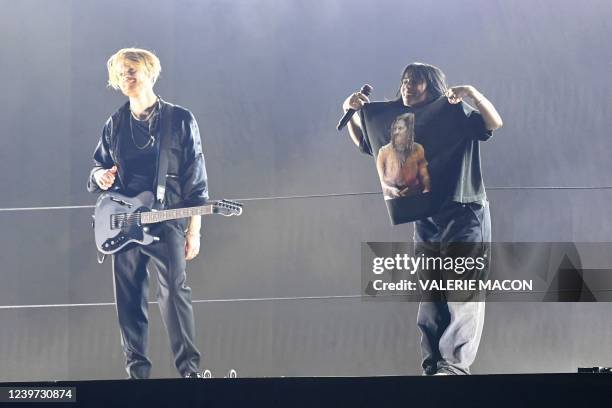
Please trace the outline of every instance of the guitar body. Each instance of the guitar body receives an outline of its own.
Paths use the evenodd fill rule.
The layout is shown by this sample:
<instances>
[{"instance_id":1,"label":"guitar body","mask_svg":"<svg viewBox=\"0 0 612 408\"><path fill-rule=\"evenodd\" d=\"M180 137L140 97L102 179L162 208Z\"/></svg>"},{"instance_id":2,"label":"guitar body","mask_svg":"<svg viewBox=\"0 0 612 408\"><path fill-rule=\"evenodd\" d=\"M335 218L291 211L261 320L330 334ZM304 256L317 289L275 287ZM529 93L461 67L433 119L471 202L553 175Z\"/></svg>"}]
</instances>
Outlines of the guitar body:
<instances>
[{"instance_id":1,"label":"guitar body","mask_svg":"<svg viewBox=\"0 0 612 408\"><path fill-rule=\"evenodd\" d=\"M128 197L116 192L106 192L101 194L97 201L94 216L94 232L96 245L99 251L104 254L113 254L132 242L147 246L158 238L150 234L148 225L174 219L185 218L196 215L218 214L225 216L242 215L242 204L234 201L222 200L201 206L154 211L155 200L153 192L145 191L133 197Z\"/></svg>"},{"instance_id":2,"label":"guitar body","mask_svg":"<svg viewBox=\"0 0 612 408\"><path fill-rule=\"evenodd\" d=\"M95 239L96 245L99 251L105 254L111 254L117 252L131 242L147 245L153 242L155 238L147 232L149 228L145 228L138 222L129 222L122 226L118 226L116 220L114 226L112 221L114 216L119 218L129 214L137 220L137 213L148 212L153 208L155 200L152 192L146 191L134 197L128 197L115 192L107 192L100 195L97 201L94 214L95 222Z\"/></svg>"}]
</instances>

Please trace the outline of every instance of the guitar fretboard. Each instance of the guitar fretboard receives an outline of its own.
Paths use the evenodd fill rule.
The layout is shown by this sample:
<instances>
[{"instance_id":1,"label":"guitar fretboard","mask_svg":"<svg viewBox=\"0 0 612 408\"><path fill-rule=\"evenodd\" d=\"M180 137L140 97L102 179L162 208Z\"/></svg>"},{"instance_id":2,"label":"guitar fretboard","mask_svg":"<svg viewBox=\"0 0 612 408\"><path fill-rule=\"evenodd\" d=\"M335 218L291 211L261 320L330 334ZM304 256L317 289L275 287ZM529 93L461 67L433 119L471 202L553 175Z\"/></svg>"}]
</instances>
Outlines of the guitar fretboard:
<instances>
[{"instance_id":1,"label":"guitar fretboard","mask_svg":"<svg viewBox=\"0 0 612 408\"><path fill-rule=\"evenodd\" d=\"M156 223L164 221L182 218L185 218L197 215L208 215L213 213L213 205L205 205L203 206L193 207L155 211L141 213L141 217L140 224L147 224Z\"/></svg>"}]
</instances>

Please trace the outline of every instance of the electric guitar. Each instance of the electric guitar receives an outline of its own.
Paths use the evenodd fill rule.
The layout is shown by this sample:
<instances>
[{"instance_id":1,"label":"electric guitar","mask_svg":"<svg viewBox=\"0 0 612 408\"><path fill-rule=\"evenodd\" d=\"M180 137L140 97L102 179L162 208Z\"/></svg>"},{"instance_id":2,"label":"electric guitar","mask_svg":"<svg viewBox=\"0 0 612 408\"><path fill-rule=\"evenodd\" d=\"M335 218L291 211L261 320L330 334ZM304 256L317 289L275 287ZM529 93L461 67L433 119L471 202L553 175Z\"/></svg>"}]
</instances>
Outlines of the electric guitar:
<instances>
[{"instance_id":1,"label":"electric guitar","mask_svg":"<svg viewBox=\"0 0 612 408\"><path fill-rule=\"evenodd\" d=\"M144 245L148 245L159 239L150 234L147 225L175 219L185 218L197 215L219 214L225 216L239 216L242 212L242 204L226 200L214 201L209 204L201 206L155 211L154 206L155 200L152 192L145 191L133 197L128 197L115 192L106 192L100 195L97 201L94 213L94 230L96 246L101 253L106 254L115 253L128 244L134 242Z\"/></svg>"}]
</instances>

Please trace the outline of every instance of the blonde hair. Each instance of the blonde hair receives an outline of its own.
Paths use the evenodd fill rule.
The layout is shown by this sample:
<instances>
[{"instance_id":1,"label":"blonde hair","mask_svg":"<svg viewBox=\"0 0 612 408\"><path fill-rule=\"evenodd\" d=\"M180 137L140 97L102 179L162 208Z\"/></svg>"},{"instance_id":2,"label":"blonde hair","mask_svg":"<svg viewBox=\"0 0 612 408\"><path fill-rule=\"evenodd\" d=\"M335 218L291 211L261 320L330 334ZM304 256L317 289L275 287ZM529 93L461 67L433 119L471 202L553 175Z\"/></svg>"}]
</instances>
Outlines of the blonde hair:
<instances>
[{"instance_id":1,"label":"blonde hair","mask_svg":"<svg viewBox=\"0 0 612 408\"><path fill-rule=\"evenodd\" d=\"M134 48L125 48L119 50L109 58L107 62L108 77L108 85L114 89L117 90L121 81L121 76L122 64L127 60L143 66L154 84L158 78L161 71L161 65L158 57L150 51L144 49Z\"/></svg>"}]
</instances>

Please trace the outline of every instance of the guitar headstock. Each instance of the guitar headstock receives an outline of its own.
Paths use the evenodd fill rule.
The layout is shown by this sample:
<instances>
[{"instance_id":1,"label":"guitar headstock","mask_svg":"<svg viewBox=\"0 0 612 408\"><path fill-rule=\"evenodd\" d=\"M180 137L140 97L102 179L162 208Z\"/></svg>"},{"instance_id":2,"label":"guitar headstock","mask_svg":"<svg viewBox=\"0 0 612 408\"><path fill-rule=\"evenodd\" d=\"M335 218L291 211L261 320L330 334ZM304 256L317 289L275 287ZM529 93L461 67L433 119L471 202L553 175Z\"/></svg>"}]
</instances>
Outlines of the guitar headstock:
<instances>
[{"instance_id":1,"label":"guitar headstock","mask_svg":"<svg viewBox=\"0 0 612 408\"><path fill-rule=\"evenodd\" d=\"M238 216L242 214L243 209L243 205L235 201L226 200L222 200L216 201L212 203L213 209L213 213L225 216Z\"/></svg>"}]
</instances>

